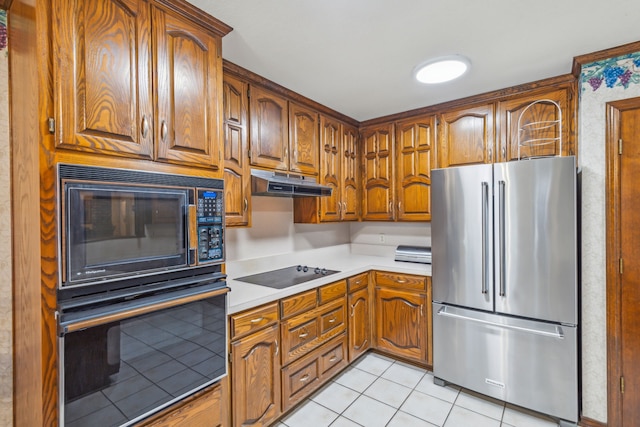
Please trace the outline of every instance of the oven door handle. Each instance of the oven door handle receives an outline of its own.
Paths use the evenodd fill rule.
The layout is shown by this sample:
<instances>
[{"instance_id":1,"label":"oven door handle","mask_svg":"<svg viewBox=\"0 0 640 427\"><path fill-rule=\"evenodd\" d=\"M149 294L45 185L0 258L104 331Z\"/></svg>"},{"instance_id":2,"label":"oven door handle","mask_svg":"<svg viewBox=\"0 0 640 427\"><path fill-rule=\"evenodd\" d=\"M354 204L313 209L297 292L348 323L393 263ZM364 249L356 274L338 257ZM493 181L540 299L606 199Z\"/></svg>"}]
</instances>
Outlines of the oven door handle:
<instances>
[{"instance_id":1,"label":"oven door handle","mask_svg":"<svg viewBox=\"0 0 640 427\"><path fill-rule=\"evenodd\" d=\"M182 293L178 296L173 293L163 294L148 298L141 299L139 305L129 305L125 308L115 309L111 312L105 312L101 310L99 315L91 315L90 311L81 319L66 322L61 320L58 328L59 336L89 328L102 325L153 312L160 310L177 306L196 301L223 295L230 291L230 287L223 287L203 292L201 291L186 294Z\"/></svg>"}]
</instances>

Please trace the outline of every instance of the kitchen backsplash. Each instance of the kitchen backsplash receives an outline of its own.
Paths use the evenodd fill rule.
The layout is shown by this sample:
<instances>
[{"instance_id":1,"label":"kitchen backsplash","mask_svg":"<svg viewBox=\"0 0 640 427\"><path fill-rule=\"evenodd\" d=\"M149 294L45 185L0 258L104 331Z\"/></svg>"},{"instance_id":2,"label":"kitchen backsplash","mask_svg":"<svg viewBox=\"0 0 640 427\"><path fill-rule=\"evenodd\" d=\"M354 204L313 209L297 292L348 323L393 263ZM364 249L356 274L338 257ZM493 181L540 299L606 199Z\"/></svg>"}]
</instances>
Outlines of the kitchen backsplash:
<instances>
[{"instance_id":1,"label":"kitchen backsplash","mask_svg":"<svg viewBox=\"0 0 640 427\"><path fill-rule=\"evenodd\" d=\"M350 222L317 224L293 224L293 200L288 198L264 197L252 197L252 228L227 228L226 233L226 261L237 261L279 254L284 254L304 250L320 248L351 243L370 245L396 246L401 244L421 246L430 245L430 223L357 222Z\"/></svg>"}]
</instances>

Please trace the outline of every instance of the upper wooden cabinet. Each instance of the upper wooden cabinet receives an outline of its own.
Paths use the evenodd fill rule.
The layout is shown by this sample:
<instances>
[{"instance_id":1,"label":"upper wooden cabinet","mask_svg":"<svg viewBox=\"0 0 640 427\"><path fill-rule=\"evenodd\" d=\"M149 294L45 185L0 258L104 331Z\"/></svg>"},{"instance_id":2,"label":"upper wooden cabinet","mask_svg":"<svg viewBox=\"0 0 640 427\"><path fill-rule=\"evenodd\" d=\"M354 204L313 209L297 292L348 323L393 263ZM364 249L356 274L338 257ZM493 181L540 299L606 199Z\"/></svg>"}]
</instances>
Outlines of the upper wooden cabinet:
<instances>
[{"instance_id":1,"label":"upper wooden cabinet","mask_svg":"<svg viewBox=\"0 0 640 427\"><path fill-rule=\"evenodd\" d=\"M172 12L157 8L142 0L55 0L52 7L54 23L53 27L54 65L55 143L57 147L111 155L161 160L172 163L219 168L221 135L220 94L222 79L221 36Z\"/></svg>"},{"instance_id":2,"label":"upper wooden cabinet","mask_svg":"<svg viewBox=\"0 0 640 427\"><path fill-rule=\"evenodd\" d=\"M318 112L288 101L275 93L257 86L250 86L250 121L251 125L250 146L250 153L251 165L269 169L289 171L307 175L318 175Z\"/></svg>"},{"instance_id":3,"label":"upper wooden cabinet","mask_svg":"<svg viewBox=\"0 0 640 427\"><path fill-rule=\"evenodd\" d=\"M221 161L222 136L221 121L222 99L222 75L221 38L212 35L198 25L159 9L153 7L153 31L156 50L156 74L155 87L157 91L156 141L157 159L169 162L191 165L204 165L219 169Z\"/></svg>"},{"instance_id":4,"label":"upper wooden cabinet","mask_svg":"<svg viewBox=\"0 0 640 427\"><path fill-rule=\"evenodd\" d=\"M361 129L362 151L362 220L394 220L394 175L393 171L394 135L394 123L386 123Z\"/></svg>"},{"instance_id":5,"label":"upper wooden cabinet","mask_svg":"<svg viewBox=\"0 0 640 427\"><path fill-rule=\"evenodd\" d=\"M247 151L248 128L247 117L248 103L247 92L248 83L225 74L223 84L223 116L224 138L224 169L226 226L251 226L251 199L250 195L251 187L249 161Z\"/></svg>"},{"instance_id":6,"label":"upper wooden cabinet","mask_svg":"<svg viewBox=\"0 0 640 427\"><path fill-rule=\"evenodd\" d=\"M495 142L494 127L494 104L489 104L474 107L457 109L445 112L440 115L440 135L437 150L438 155L437 164L438 168L476 164L489 163L494 162L494 148Z\"/></svg>"},{"instance_id":7,"label":"upper wooden cabinet","mask_svg":"<svg viewBox=\"0 0 640 427\"><path fill-rule=\"evenodd\" d=\"M431 217L430 197L431 185L431 171L433 160L433 149L435 144L436 128L436 119L435 114L421 117L416 117L396 123L396 154L395 158L396 166L396 197L397 219L404 221L429 221Z\"/></svg>"},{"instance_id":8,"label":"upper wooden cabinet","mask_svg":"<svg viewBox=\"0 0 640 427\"><path fill-rule=\"evenodd\" d=\"M152 103L152 57L150 41L151 25L149 2L142 0L54 0L52 8L54 24L52 28L53 32L54 94L56 127L55 138L57 147L107 154L145 158L151 158L153 154L154 114Z\"/></svg>"},{"instance_id":9,"label":"upper wooden cabinet","mask_svg":"<svg viewBox=\"0 0 640 427\"><path fill-rule=\"evenodd\" d=\"M573 86L566 85L562 87L557 87L523 95L498 102L497 107L497 120L499 124L498 155L498 161L508 161L540 156L567 155L575 154L570 130L573 119L573 110L571 102L573 97ZM518 154L519 137L523 144ZM562 136L562 151L558 144Z\"/></svg>"},{"instance_id":10,"label":"upper wooden cabinet","mask_svg":"<svg viewBox=\"0 0 640 427\"><path fill-rule=\"evenodd\" d=\"M294 222L312 223L355 220L359 219L359 210L360 202L359 198L358 153L358 129L338 120L324 115L320 115L320 151L319 182L333 189L331 196L298 198L294 199Z\"/></svg>"},{"instance_id":11,"label":"upper wooden cabinet","mask_svg":"<svg viewBox=\"0 0 640 427\"><path fill-rule=\"evenodd\" d=\"M318 175L319 125L319 117L316 111L302 106L291 101L289 104L289 171L307 175Z\"/></svg>"}]
</instances>

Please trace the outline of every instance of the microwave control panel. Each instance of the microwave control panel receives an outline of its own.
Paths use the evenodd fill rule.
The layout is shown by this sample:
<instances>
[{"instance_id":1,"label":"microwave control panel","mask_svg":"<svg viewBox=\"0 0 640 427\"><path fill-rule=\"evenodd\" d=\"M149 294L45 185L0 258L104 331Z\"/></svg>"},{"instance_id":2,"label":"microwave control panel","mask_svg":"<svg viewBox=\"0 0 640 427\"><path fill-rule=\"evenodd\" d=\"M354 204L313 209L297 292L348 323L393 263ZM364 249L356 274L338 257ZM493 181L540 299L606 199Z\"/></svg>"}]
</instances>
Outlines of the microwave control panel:
<instances>
[{"instance_id":1,"label":"microwave control panel","mask_svg":"<svg viewBox=\"0 0 640 427\"><path fill-rule=\"evenodd\" d=\"M220 262L224 260L224 214L223 191L216 189L197 189L197 224L198 252L197 257L199 263L216 262Z\"/></svg>"}]
</instances>

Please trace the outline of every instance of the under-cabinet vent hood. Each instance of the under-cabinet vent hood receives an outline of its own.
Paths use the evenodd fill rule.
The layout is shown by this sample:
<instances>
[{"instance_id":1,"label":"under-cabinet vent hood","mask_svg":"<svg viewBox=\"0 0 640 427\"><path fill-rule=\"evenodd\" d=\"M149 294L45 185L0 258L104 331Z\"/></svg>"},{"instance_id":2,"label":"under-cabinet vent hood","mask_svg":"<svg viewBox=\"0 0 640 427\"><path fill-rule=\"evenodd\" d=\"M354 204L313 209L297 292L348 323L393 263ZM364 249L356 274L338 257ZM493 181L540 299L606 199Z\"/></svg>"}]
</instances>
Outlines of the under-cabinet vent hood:
<instances>
[{"instance_id":1,"label":"under-cabinet vent hood","mask_svg":"<svg viewBox=\"0 0 640 427\"><path fill-rule=\"evenodd\" d=\"M332 188L324 185L318 184L314 178L292 174L262 170L251 169L252 195L261 196L293 197L328 196L332 195Z\"/></svg>"}]
</instances>

